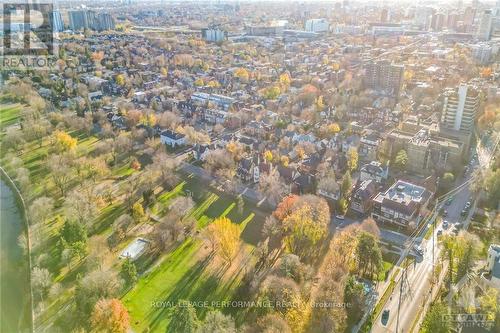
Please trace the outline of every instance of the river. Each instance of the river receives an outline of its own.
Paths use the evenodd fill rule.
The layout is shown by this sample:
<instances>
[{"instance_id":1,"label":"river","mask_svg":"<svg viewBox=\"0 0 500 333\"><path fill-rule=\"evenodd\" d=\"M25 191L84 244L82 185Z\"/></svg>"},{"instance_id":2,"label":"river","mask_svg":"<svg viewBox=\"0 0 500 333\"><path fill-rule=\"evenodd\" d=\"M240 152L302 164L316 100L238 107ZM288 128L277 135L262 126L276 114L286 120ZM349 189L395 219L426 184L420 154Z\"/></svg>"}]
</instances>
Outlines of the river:
<instances>
[{"instance_id":1,"label":"river","mask_svg":"<svg viewBox=\"0 0 500 333\"><path fill-rule=\"evenodd\" d=\"M19 236L23 231L23 218L19 207L17 206L14 193L7 185L4 181L0 179L0 332L5 333L29 332L30 321L29 310L29 299L28 264L22 250L18 245L17 240Z\"/></svg>"}]
</instances>

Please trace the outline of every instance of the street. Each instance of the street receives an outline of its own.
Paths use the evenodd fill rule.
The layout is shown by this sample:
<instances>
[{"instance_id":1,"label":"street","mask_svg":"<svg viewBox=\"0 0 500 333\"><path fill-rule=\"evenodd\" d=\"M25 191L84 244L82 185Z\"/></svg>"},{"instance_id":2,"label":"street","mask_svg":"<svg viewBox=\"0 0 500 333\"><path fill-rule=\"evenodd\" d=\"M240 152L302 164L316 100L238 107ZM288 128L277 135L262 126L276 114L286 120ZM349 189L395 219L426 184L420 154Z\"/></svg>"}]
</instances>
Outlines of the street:
<instances>
[{"instance_id":1,"label":"street","mask_svg":"<svg viewBox=\"0 0 500 333\"><path fill-rule=\"evenodd\" d=\"M386 332L395 333L402 332L406 333L412 331L416 319L418 321L419 311L429 297L432 290L431 285L433 270L433 258L438 260L441 249L437 240L437 233L442 229L444 234L449 233L455 228L467 229L470 221L475 209L475 200L473 199L468 185L461 187L453 196L453 201L448 205L443 205L443 208L447 210L447 216L442 219L449 222L449 227L444 231L441 224L437 225L432 237L427 240L421 240L417 239L417 242L422 241L420 245L424 251L423 257L417 257L417 260L408 268L406 276L402 275L397 284L391 297L385 305L384 310L389 310L389 317L386 323L382 323L380 315L376 318L372 327L372 332ZM479 156L469 164L470 171L466 173L462 180L457 181L458 185L463 184L470 180L474 169L479 168L483 169L488 167L491 160L492 153L486 150L480 152L479 148L476 152ZM472 206L468 211L466 216L461 216L461 212L469 200Z\"/></svg>"}]
</instances>

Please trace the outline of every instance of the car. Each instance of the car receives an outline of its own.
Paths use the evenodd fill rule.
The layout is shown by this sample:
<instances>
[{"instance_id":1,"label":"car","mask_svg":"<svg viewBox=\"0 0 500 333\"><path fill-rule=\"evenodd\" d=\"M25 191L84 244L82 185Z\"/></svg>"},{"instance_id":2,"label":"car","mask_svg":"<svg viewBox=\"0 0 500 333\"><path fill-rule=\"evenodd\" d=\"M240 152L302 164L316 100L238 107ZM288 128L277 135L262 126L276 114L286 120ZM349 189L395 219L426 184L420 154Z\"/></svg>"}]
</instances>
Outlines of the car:
<instances>
[{"instance_id":1,"label":"car","mask_svg":"<svg viewBox=\"0 0 500 333\"><path fill-rule=\"evenodd\" d=\"M460 231L460 229L456 227L454 227L452 231L455 235L458 235Z\"/></svg>"},{"instance_id":2,"label":"car","mask_svg":"<svg viewBox=\"0 0 500 333\"><path fill-rule=\"evenodd\" d=\"M471 202L469 200L467 203L466 201L465 208L467 209L471 206Z\"/></svg>"},{"instance_id":3,"label":"car","mask_svg":"<svg viewBox=\"0 0 500 333\"><path fill-rule=\"evenodd\" d=\"M461 216L466 216L467 214L467 209L463 209L461 212Z\"/></svg>"},{"instance_id":4,"label":"car","mask_svg":"<svg viewBox=\"0 0 500 333\"><path fill-rule=\"evenodd\" d=\"M340 220L344 220L345 219L345 215L336 215L335 217Z\"/></svg>"},{"instance_id":5,"label":"car","mask_svg":"<svg viewBox=\"0 0 500 333\"><path fill-rule=\"evenodd\" d=\"M442 235L443 234L443 230L439 229L437 232L437 235L438 237Z\"/></svg>"},{"instance_id":6,"label":"car","mask_svg":"<svg viewBox=\"0 0 500 333\"><path fill-rule=\"evenodd\" d=\"M382 314L381 319L382 324L385 326L386 326L390 315L390 311L389 309L385 309Z\"/></svg>"},{"instance_id":7,"label":"car","mask_svg":"<svg viewBox=\"0 0 500 333\"><path fill-rule=\"evenodd\" d=\"M446 206L452 205L451 204L453 201L453 197L451 197L447 199L445 203Z\"/></svg>"},{"instance_id":8,"label":"car","mask_svg":"<svg viewBox=\"0 0 500 333\"><path fill-rule=\"evenodd\" d=\"M443 210L442 215L444 217L446 217L448 214L447 210Z\"/></svg>"},{"instance_id":9,"label":"car","mask_svg":"<svg viewBox=\"0 0 500 333\"><path fill-rule=\"evenodd\" d=\"M443 229L448 229L449 225L449 222L445 220L444 222L443 220Z\"/></svg>"},{"instance_id":10,"label":"car","mask_svg":"<svg viewBox=\"0 0 500 333\"><path fill-rule=\"evenodd\" d=\"M414 245L413 249L418 255L423 256L424 252L422 248L420 248L422 247L418 245Z\"/></svg>"}]
</instances>

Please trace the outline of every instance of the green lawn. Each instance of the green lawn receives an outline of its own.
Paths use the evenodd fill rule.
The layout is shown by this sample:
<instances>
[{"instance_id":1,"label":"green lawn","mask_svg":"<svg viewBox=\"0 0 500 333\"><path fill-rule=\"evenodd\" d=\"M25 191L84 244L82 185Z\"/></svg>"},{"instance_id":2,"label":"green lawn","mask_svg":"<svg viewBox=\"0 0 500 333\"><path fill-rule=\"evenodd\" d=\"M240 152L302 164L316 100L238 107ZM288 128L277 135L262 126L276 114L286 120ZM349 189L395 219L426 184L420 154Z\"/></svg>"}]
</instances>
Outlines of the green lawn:
<instances>
[{"instance_id":1,"label":"green lawn","mask_svg":"<svg viewBox=\"0 0 500 333\"><path fill-rule=\"evenodd\" d=\"M383 261L383 268L379 273L378 277L378 281L385 281L388 274L388 273L394 265L393 264L393 263L387 261Z\"/></svg>"},{"instance_id":2,"label":"green lawn","mask_svg":"<svg viewBox=\"0 0 500 333\"><path fill-rule=\"evenodd\" d=\"M2 129L11 125L15 124L18 119L21 108L21 104L3 104L1 105L0 106L0 128Z\"/></svg>"},{"instance_id":3,"label":"green lawn","mask_svg":"<svg viewBox=\"0 0 500 333\"><path fill-rule=\"evenodd\" d=\"M197 239L189 238L171 252L163 257L160 264L140 279L136 286L123 296L123 301L130 313L132 326L135 331L165 332L169 322L169 316L174 306L179 300L198 301L204 301L208 302L230 300L238 286L242 277L243 266L237 268L237 272L231 275L231 279L223 279L225 269L207 269L214 256L208 253L209 249L203 249L203 243ZM198 221L197 228L202 229L218 217L227 216L243 230L254 223L255 213L251 211L251 206L238 212L235 201L230 198L199 188L200 184L194 178L188 178L171 191L160 194L157 201L162 205L166 205L175 196L191 193L197 205L189 214ZM208 308L197 308L198 316L203 317ZM251 246L244 243L244 247Z\"/></svg>"}]
</instances>

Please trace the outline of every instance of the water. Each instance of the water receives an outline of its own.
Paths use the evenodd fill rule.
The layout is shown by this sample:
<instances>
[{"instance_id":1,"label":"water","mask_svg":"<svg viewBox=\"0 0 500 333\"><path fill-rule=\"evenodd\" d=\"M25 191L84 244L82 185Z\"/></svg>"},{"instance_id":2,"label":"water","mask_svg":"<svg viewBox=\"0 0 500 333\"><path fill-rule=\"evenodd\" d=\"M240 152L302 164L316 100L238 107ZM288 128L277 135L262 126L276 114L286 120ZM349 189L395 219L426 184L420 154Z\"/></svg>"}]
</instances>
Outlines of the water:
<instances>
[{"instance_id":1,"label":"water","mask_svg":"<svg viewBox=\"0 0 500 333\"><path fill-rule=\"evenodd\" d=\"M29 288L27 271L28 267L27 260L17 242L19 236L23 231L23 219L19 208L16 203L14 194L4 181L0 179L0 332L5 333L24 332L29 330Z\"/></svg>"}]
</instances>

